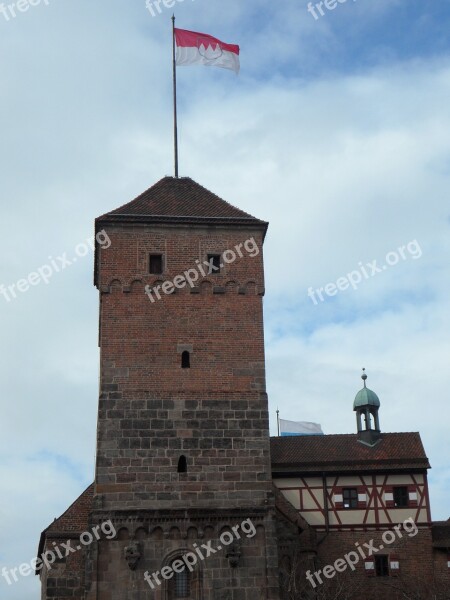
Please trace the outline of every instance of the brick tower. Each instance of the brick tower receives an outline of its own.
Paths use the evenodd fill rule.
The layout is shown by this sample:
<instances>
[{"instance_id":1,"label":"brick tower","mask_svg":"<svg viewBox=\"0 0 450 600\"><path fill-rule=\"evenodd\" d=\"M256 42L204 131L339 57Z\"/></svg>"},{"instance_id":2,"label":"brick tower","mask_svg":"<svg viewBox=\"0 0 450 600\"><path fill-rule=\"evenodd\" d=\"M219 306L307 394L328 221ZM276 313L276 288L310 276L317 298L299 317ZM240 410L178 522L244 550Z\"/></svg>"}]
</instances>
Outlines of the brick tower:
<instances>
[{"instance_id":1,"label":"brick tower","mask_svg":"<svg viewBox=\"0 0 450 600\"><path fill-rule=\"evenodd\" d=\"M110 248L96 247L95 283L100 293L100 325L101 375L95 484L76 502L92 505L86 520L89 529L110 519L118 535L92 542L84 551L81 567L66 565L65 579L54 584L63 589L60 595L93 600L129 600L186 598L200 600L279 599L275 508L270 462L268 410L265 382L262 297L264 293L262 246L268 225L227 203L188 178L165 178L133 201L97 219L95 233L110 237ZM44 577L43 598L47 597L50 572ZM71 575L77 589L66 591ZM45 544L51 539L50 527Z\"/></svg>"},{"instance_id":2,"label":"brick tower","mask_svg":"<svg viewBox=\"0 0 450 600\"><path fill-rule=\"evenodd\" d=\"M264 291L262 246L267 224L226 203L188 178L177 179L166 177L134 201L97 219L96 231L105 230L112 243L109 249L97 251L95 282L101 294L100 319L101 377L95 493L96 521L115 516L120 539L99 546L101 564L92 598L115 600L123 598L123 584L129 590L132 575L134 592L155 590L155 598L276 598L276 557L271 508L272 492L264 354L262 298ZM219 536L225 531L232 532L234 540L220 551L198 560L195 569L177 573L159 584L149 577L194 548L212 540L214 549L220 545ZM257 533L246 523L249 534L236 535L232 528L250 518ZM124 552L139 556L135 571L126 563Z\"/></svg>"}]
</instances>

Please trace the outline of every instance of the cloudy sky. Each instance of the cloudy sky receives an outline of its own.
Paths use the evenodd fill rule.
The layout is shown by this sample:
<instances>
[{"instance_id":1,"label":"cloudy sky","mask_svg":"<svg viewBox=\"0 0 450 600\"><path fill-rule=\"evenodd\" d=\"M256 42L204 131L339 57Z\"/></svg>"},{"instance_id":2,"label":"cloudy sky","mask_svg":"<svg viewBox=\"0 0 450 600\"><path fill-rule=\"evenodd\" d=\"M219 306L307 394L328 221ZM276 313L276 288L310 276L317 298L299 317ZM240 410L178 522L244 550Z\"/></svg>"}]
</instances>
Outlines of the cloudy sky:
<instances>
[{"instance_id":1,"label":"cloudy sky","mask_svg":"<svg viewBox=\"0 0 450 600\"><path fill-rule=\"evenodd\" d=\"M265 316L268 384L273 434L277 405L284 419L319 421L326 433L354 433L353 397L361 386L361 367L368 369L368 385L381 397L381 426L384 431L420 431L431 465L430 483L433 519L449 518L449 391L450 159L450 0L348 0L314 18L304 1L176 0L177 26L205 32L241 46L241 74L198 67L179 69L180 127L180 174L189 176L239 207L271 223L265 248L266 280ZM86 1L45 0L25 12L0 4L0 162L0 285L9 286L65 253L71 259L93 233L93 218L128 201L165 175L172 174L171 11L161 5L161 14L153 17L143 0ZM81 493L93 478L98 376L97 293L92 284L93 259L91 251L50 279L13 298L0 294L0 490L0 566L14 567L35 557L40 532ZM29 576L10 588L0 579L0 596L6 600L34 600L39 597L38 579ZM353 273L354 287L345 285L347 274Z\"/></svg>"}]
</instances>

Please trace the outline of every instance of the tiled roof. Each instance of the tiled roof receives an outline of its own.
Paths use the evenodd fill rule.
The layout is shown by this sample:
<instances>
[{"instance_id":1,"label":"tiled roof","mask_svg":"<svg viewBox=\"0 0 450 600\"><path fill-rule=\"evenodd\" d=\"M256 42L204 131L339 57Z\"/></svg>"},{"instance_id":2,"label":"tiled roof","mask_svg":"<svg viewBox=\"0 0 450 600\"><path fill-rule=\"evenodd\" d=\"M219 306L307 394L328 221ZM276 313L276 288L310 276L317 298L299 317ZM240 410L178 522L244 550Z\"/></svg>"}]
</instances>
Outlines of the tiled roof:
<instances>
[{"instance_id":1,"label":"tiled roof","mask_svg":"<svg viewBox=\"0 0 450 600\"><path fill-rule=\"evenodd\" d=\"M41 533L37 556L40 557L44 551L45 543L47 537L62 535L78 537L82 533L88 530L89 522L89 515L92 510L94 491L94 484L91 484L75 501L60 517L56 519Z\"/></svg>"},{"instance_id":2,"label":"tiled roof","mask_svg":"<svg viewBox=\"0 0 450 600\"><path fill-rule=\"evenodd\" d=\"M359 442L356 434L273 437L271 443L272 468L274 472L303 472L374 470L423 469L430 468L419 433L385 433L373 448Z\"/></svg>"},{"instance_id":3,"label":"tiled roof","mask_svg":"<svg viewBox=\"0 0 450 600\"><path fill-rule=\"evenodd\" d=\"M210 225L243 227L262 231L265 238L268 226L267 222L260 220L230 204L189 178L165 177L132 201L97 218L95 222L96 226L96 233L106 224L120 223L145 225L150 224ZM98 245L96 243L94 265L94 284L98 286Z\"/></svg>"},{"instance_id":4,"label":"tiled roof","mask_svg":"<svg viewBox=\"0 0 450 600\"><path fill-rule=\"evenodd\" d=\"M55 519L51 525L46 530L47 533L72 532L83 533L88 526L88 520L89 514L92 509L93 496L94 492L94 484L91 484L59 518Z\"/></svg>"},{"instance_id":5,"label":"tiled roof","mask_svg":"<svg viewBox=\"0 0 450 600\"><path fill-rule=\"evenodd\" d=\"M450 549L450 518L446 521L440 521L432 523L432 534L433 546L437 548Z\"/></svg>"},{"instance_id":6,"label":"tiled roof","mask_svg":"<svg viewBox=\"0 0 450 600\"><path fill-rule=\"evenodd\" d=\"M182 221L195 222L227 222L240 224L259 225L266 229L267 223L256 218L230 204L189 178L164 177L149 189L130 202L98 218L97 221L127 221L160 222Z\"/></svg>"}]
</instances>

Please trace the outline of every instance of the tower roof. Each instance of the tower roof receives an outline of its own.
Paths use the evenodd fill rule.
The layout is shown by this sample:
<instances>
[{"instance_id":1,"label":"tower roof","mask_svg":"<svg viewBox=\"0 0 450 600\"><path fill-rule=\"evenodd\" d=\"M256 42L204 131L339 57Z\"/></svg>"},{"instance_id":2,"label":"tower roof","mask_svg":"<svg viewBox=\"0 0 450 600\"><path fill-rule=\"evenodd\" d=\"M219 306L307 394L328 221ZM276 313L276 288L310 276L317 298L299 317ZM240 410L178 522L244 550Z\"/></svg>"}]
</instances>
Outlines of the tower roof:
<instances>
[{"instance_id":1,"label":"tower roof","mask_svg":"<svg viewBox=\"0 0 450 600\"><path fill-rule=\"evenodd\" d=\"M354 401L354 405L353 407L355 411L358 407L370 406L380 407L380 401L376 393L368 388L364 387L357 394Z\"/></svg>"},{"instance_id":2,"label":"tower roof","mask_svg":"<svg viewBox=\"0 0 450 600\"><path fill-rule=\"evenodd\" d=\"M262 233L264 239L268 227L268 223L249 214L230 204L188 177L178 178L166 176L133 200L97 218L95 222L95 231L96 235L106 224L156 225L187 226L194 225L232 227L248 229L253 229ZM98 243L96 243L94 265L94 285L98 286Z\"/></svg>"},{"instance_id":3,"label":"tower roof","mask_svg":"<svg viewBox=\"0 0 450 600\"><path fill-rule=\"evenodd\" d=\"M380 406L380 401L376 393L366 387L367 374L365 373L365 369L363 369L363 374L361 377L364 383L364 387L358 392L355 398L353 408L354 411L361 407L372 406L379 408Z\"/></svg>"},{"instance_id":4,"label":"tower roof","mask_svg":"<svg viewBox=\"0 0 450 600\"><path fill-rule=\"evenodd\" d=\"M214 224L231 224L257 226L267 229L268 223L258 219L230 204L194 181L189 177L177 178L167 176L162 179L136 198L122 206L99 217L96 222L146 222L155 223L178 222Z\"/></svg>"}]
</instances>

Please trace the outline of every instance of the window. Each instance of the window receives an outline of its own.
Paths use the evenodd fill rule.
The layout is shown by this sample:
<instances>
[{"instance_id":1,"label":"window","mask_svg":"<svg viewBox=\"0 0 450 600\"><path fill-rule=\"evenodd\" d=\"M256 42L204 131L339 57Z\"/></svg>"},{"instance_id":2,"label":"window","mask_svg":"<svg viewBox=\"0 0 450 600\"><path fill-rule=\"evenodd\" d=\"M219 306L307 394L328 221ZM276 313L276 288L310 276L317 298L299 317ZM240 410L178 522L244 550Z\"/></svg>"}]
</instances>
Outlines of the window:
<instances>
[{"instance_id":1,"label":"window","mask_svg":"<svg viewBox=\"0 0 450 600\"><path fill-rule=\"evenodd\" d=\"M208 274L219 274L221 269L221 255L219 254L208 254L209 272Z\"/></svg>"},{"instance_id":2,"label":"window","mask_svg":"<svg viewBox=\"0 0 450 600\"><path fill-rule=\"evenodd\" d=\"M174 574L166 583L167 587L164 596L166 600L184 599L195 600L199 600L204 597L201 591L201 574L198 565L193 571L188 570L184 562L180 551L177 555L173 554L169 562L169 566L173 569Z\"/></svg>"},{"instance_id":3,"label":"window","mask_svg":"<svg viewBox=\"0 0 450 600\"><path fill-rule=\"evenodd\" d=\"M163 272L163 255L161 254L151 254L149 260L149 270L150 274L162 274Z\"/></svg>"},{"instance_id":4,"label":"window","mask_svg":"<svg viewBox=\"0 0 450 600\"><path fill-rule=\"evenodd\" d=\"M181 357L181 366L183 369L187 369L190 368L190 353L187 351L183 351Z\"/></svg>"},{"instance_id":5,"label":"window","mask_svg":"<svg viewBox=\"0 0 450 600\"><path fill-rule=\"evenodd\" d=\"M191 592L190 577L186 567L185 566L181 572L176 572L175 570L174 576L169 583L169 599L187 598L191 598ZM180 562L181 559L177 559L172 562L172 566L175 562Z\"/></svg>"},{"instance_id":6,"label":"window","mask_svg":"<svg viewBox=\"0 0 450 600\"><path fill-rule=\"evenodd\" d=\"M400 486L398 487L394 487L393 490L394 504L396 508L408 507L409 503L408 486Z\"/></svg>"},{"instance_id":7,"label":"window","mask_svg":"<svg viewBox=\"0 0 450 600\"><path fill-rule=\"evenodd\" d=\"M358 507L358 494L356 488L343 488L343 502L344 508L349 509Z\"/></svg>"},{"instance_id":8,"label":"window","mask_svg":"<svg viewBox=\"0 0 450 600\"><path fill-rule=\"evenodd\" d=\"M375 556L375 570L376 576L388 576L389 574L388 556L386 555L379 555Z\"/></svg>"},{"instance_id":9,"label":"window","mask_svg":"<svg viewBox=\"0 0 450 600\"><path fill-rule=\"evenodd\" d=\"M178 473L186 473L187 471L187 460L185 456L183 455L181 456L180 457L178 463Z\"/></svg>"},{"instance_id":10,"label":"window","mask_svg":"<svg viewBox=\"0 0 450 600\"><path fill-rule=\"evenodd\" d=\"M190 589L188 573L185 567L182 572L175 574L175 598L189 598L190 594Z\"/></svg>"}]
</instances>

